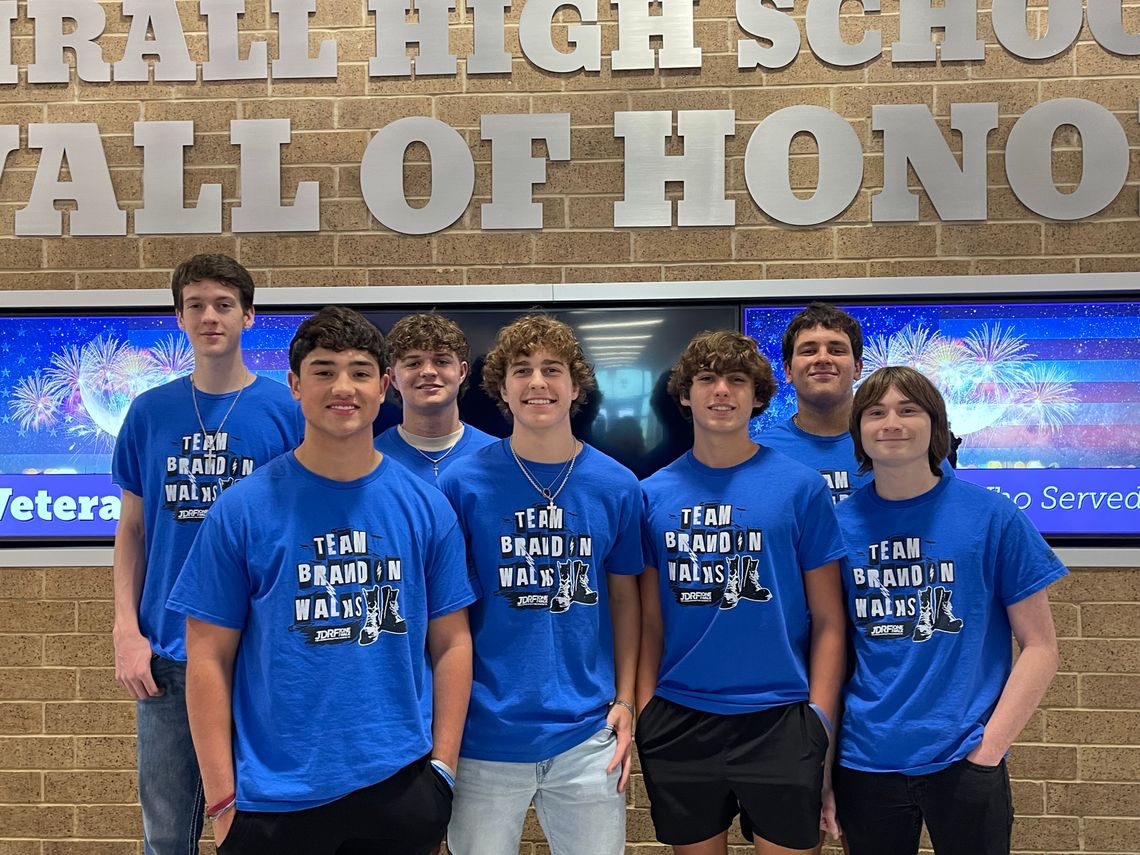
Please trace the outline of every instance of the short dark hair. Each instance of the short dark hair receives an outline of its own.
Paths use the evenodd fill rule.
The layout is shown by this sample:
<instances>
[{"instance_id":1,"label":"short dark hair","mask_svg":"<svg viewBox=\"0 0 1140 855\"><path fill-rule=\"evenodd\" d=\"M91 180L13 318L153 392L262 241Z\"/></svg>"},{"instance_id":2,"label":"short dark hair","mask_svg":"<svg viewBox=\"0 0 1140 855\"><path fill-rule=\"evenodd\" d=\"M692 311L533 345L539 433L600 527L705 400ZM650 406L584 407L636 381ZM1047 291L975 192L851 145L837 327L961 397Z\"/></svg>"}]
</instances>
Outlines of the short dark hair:
<instances>
[{"instance_id":1,"label":"short dark hair","mask_svg":"<svg viewBox=\"0 0 1140 855\"><path fill-rule=\"evenodd\" d=\"M722 375L739 371L752 377L754 396L759 403L752 410L751 417L756 417L767 409L776 387L769 361L759 351L755 339L735 331L703 331L694 336L674 365L668 383L667 390L677 403L685 417L691 420L691 408L681 402L681 397L689 397L694 377L703 370Z\"/></svg>"},{"instance_id":2,"label":"short dark hair","mask_svg":"<svg viewBox=\"0 0 1140 855\"><path fill-rule=\"evenodd\" d=\"M928 461L932 475L941 475L941 463L950 453L951 441L947 413L943 396L930 380L915 369L905 366L891 366L878 369L862 382L855 394L848 428L853 441L855 456L860 465L859 474L865 474L873 469L873 462L863 447L861 436L861 419L866 410L882 401L892 387L907 399L915 403L929 415L931 423L931 436L928 451Z\"/></svg>"},{"instance_id":3,"label":"short dark hair","mask_svg":"<svg viewBox=\"0 0 1140 855\"><path fill-rule=\"evenodd\" d=\"M858 362L862 359L863 347L863 339L861 327L858 321L845 311L827 303L815 301L795 315L786 328L782 340L781 353L784 364L790 363L794 352L796 338L802 332L819 327L846 334L850 342L854 360Z\"/></svg>"},{"instance_id":4,"label":"short dark hair","mask_svg":"<svg viewBox=\"0 0 1140 855\"><path fill-rule=\"evenodd\" d=\"M321 348L335 352L350 350L361 350L374 357L381 372L387 369L387 350L383 335L376 327L355 310L340 306L330 306L324 308L301 323L289 344L289 361L291 372L299 375L302 361L315 349Z\"/></svg>"},{"instance_id":5,"label":"short dark hair","mask_svg":"<svg viewBox=\"0 0 1140 855\"><path fill-rule=\"evenodd\" d=\"M175 309L181 312L183 305L182 292L187 285L208 280L212 280L234 289L238 292L240 304L244 312L253 308L254 294L254 283L249 271L232 257L222 254L198 254L179 264L172 274L171 285Z\"/></svg>"},{"instance_id":6,"label":"short dark hair","mask_svg":"<svg viewBox=\"0 0 1140 855\"><path fill-rule=\"evenodd\" d=\"M469 362L470 348L463 330L452 320L435 312L408 314L393 324L386 337L389 358L394 364L408 352L414 350L429 352L453 352L461 362ZM460 386L459 395L464 395L469 383L469 377L465 377ZM392 386L394 392L397 396L399 391Z\"/></svg>"},{"instance_id":7,"label":"short dark hair","mask_svg":"<svg viewBox=\"0 0 1140 855\"><path fill-rule=\"evenodd\" d=\"M530 356L540 350L546 350L566 363L571 380L578 390L578 396L570 405L570 416L575 415L597 387L593 369L586 359L580 343L569 325L547 314L535 313L522 316L499 330L494 344L485 358L482 376L482 388L495 402L504 415L511 416L509 406L501 394L511 362L520 356Z\"/></svg>"}]
</instances>

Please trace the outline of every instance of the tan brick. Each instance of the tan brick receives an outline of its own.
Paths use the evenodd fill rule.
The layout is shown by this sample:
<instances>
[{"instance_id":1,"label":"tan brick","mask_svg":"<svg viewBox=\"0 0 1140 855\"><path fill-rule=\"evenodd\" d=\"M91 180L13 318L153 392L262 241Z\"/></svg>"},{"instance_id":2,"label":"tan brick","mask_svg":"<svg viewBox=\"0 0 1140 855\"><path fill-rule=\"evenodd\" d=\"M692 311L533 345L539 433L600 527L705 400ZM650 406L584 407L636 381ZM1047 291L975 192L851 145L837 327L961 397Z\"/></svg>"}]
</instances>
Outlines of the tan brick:
<instances>
[{"instance_id":1,"label":"tan brick","mask_svg":"<svg viewBox=\"0 0 1140 855\"><path fill-rule=\"evenodd\" d=\"M1140 747L1132 746L1101 747L1083 746L1079 749L1080 778L1085 781L1097 781L1140 782Z\"/></svg>"},{"instance_id":2,"label":"tan brick","mask_svg":"<svg viewBox=\"0 0 1140 855\"><path fill-rule=\"evenodd\" d=\"M1075 638L1081 636L1080 625L1080 607L1067 603L1050 603L1054 624L1058 638Z\"/></svg>"},{"instance_id":3,"label":"tan brick","mask_svg":"<svg viewBox=\"0 0 1140 855\"><path fill-rule=\"evenodd\" d=\"M10 666L34 666L42 664L43 649L42 636L26 634L0 634L0 662Z\"/></svg>"},{"instance_id":4,"label":"tan brick","mask_svg":"<svg viewBox=\"0 0 1140 855\"><path fill-rule=\"evenodd\" d=\"M1026 816L1016 818L1013 828L1012 843L1013 850L1022 850L1056 852L1063 851L1078 851L1080 844L1080 820L1076 817L1038 817Z\"/></svg>"},{"instance_id":5,"label":"tan brick","mask_svg":"<svg viewBox=\"0 0 1140 855\"><path fill-rule=\"evenodd\" d=\"M170 271L123 271L113 272L91 271L76 271L74 287L85 290L130 289L163 289L170 287Z\"/></svg>"},{"instance_id":6,"label":"tan brick","mask_svg":"<svg viewBox=\"0 0 1140 855\"><path fill-rule=\"evenodd\" d=\"M405 97L383 98L367 97L365 98L341 99L336 104L336 127L378 130L398 119L408 117L432 117L432 103L430 98L422 97Z\"/></svg>"},{"instance_id":7,"label":"tan brick","mask_svg":"<svg viewBox=\"0 0 1140 855\"><path fill-rule=\"evenodd\" d=\"M503 284L551 283L562 282L562 268L554 266L523 266L492 266L470 267L466 269L466 282L470 285Z\"/></svg>"},{"instance_id":8,"label":"tan brick","mask_svg":"<svg viewBox=\"0 0 1140 855\"><path fill-rule=\"evenodd\" d=\"M1084 840L1086 851L1121 853L1130 853L1140 851L1140 819L1115 819L1096 817L1084 817L1082 821Z\"/></svg>"},{"instance_id":9,"label":"tan brick","mask_svg":"<svg viewBox=\"0 0 1140 855\"><path fill-rule=\"evenodd\" d=\"M85 769L111 769L134 768L136 761L136 740L133 736L79 736L75 738L75 767Z\"/></svg>"},{"instance_id":10,"label":"tan brick","mask_svg":"<svg viewBox=\"0 0 1140 855\"><path fill-rule=\"evenodd\" d=\"M69 737L54 737L20 736L18 737L0 737L0 757L4 757L3 764L6 769L39 769L70 768L74 761L75 752L73 740Z\"/></svg>"},{"instance_id":11,"label":"tan brick","mask_svg":"<svg viewBox=\"0 0 1140 855\"><path fill-rule=\"evenodd\" d=\"M633 231L633 253L632 260L640 262L659 262L725 259L732 255L732 231L727 229L680 228L667 230L660 229Z\"/></svg>"},{"instance_id":12,"label":"tan brick","mask_svg":"<svg viewBox=\"0 0 1140 855\"><path fill-rule=\"evenodd\" d=\"M1086 707L1106 709L1140 709L1140 675L1124 674L1082 674L1079 679L1080 685L1080 703Z\"/></svg>"},{"instance_id":13,"label":"tan brick","mask_svg":"<svg viewBox=\"0 0 1140 855\"><path fill-rule=\"evenodd\" d=\"M110 599L112 595L112 586L111 567L51 567L43 569L44 597L48 599Z\"/></svg>"},{"instance_id":14,"label":"tan brick","mask_svg":"<svg viewBox=\"0 0 1140 855\"><path fill-rule=\"evenodd\" d=\"M37 269L42 265L43 247L42 241L33 238L21 237L0 239L0 251L3 255L5 267L10 270L29 269Z\"/></svg>"},{"instance_id":15,"label":"tan brick","mask_svg":"<svg viewBox=\"0 0 1140 855\"><path fill-rule=\"evenodd\" d=\"M1066 255L1075 255L1119 252L1122 247L1134 247L1140 239L1140 222L1100 222L1091 221L1071 223L1044 223L1044 250L1045 254Z\"/></svg>"},{"instance_id":16,"label":"tan brick","mask_svg":"<svg viewBox=\"0 0 1140 855\"><path fill-rule=\"evenodd\" d=\"M1054 678L1041 702L1040 706L1044 708L1070 708L1079 706L1078 681L1078 674L1058 674Z\"/></svg>"},{"instance_id":17,"label":"tan brick","mask_svg":"<svg viewBox=\"0 0 1140 855\"><path fill-rule=\"evenodd\" d=\"M82 238L45 240L46 267L64 269L96 269L117 268L136 269L139 265L138 241L127 238Z\"/></svg>"},{"instance_id":18,"label":"tan brick","mask_svg":"<svg viewBox=\"0 0 1140 855\"><path fill-rule=\"evenodd\" d=\"M1071 746L1061 746L1041 744L1015 744L1010 751L1010 775L1016 778L1023 779L1072 780L1078 779L1078 749Z\"/></svg>"},{"instance_id":19,"label":"tan brick","mask_svg":"<svg viewBox=\"0 0 1140 855\"><path fill-rule=\"evenodd\" d=\"M1140 638L1140 603L1098 603L1081 605L1081 625L1082 635L1086 637L1123 638Z\"/></svg>"},{"instance_id":20,"label":"tan brick","mask_svg":"<svg viewBox=\"0 0 1140 855\"><path fill-rule=\"evenodd\" d=\"M43 705L39 703L24 702L0 703L0 733L9 734L32 734L43 733Z\"/></svg>"},{"instance_id":21,"label":"tan brick","mask_svg":"<svg viewBox=\"0 0 1140 855\"><path fill-rule=\"evenodd\" d=\"M70 634L66 635L45 635L44 664L50 666L89 666L104 665L113 661L114 652L111 637L106 634L97 635L91 634Z\"/></svg>"},{"instance_id":22,"label":"tan brick","mask_svg":"<svg viewBox=\"0 0 1140 855\"><path fill-rule=\"evenodd\" d=\"M457 285L471 280L465 280L465 269L457 267L393 267L384 266L368 269L367 274L367 284L372 285Z\"/></svg>"},{"instance_id":23,"label":"tan brick","mask_svg":"<svg viewBox=\"0 0 1140 855\"><path fill-rule=\"evenodd\" d=\"M773 259L802 261L808 259L834 258L834 236L831 230L817 229L803 229L780 227L740 228L735 230L733 258L737 260L751 260L768 261Z\"/></svg>"},{"instance_id":24,"label":"tan brick","mask_svg":"<svg viewBox=\"0 0 1140 855\"><path fill-rule=\"evenodd\" d=\"M1118 744L1128 744L1135 740L1135 734L1140 732L1140 711L1048 710L1045 714L1046 739L1050 742L1107 745Z\"/></svg>"},{"instance_id":25,"label":"tan brick","mask_svg":"<svg viewBox=\"0 0 1140 855\"><path fill-rule=\"evenodd\" d=\"M1090 815L1107 816L1133 816L1136 812L1136 805L1140 803L1140 783L1114 783L1110 784L1090 783L1056 783L1050 782L1045 784L1047 809L1048 813L1078 816Z\"/></svg>"},{"instance_id":26,"label":"tan brick","mask_svg":"<svg viewBox=\"0 0 1140 855\"><path fill-rule=\"evenodd\" d=\"M824 261L820 262L786 263L772 263L764 265L764 279L804 279L850 277L859 277L867 275L867 268L866 263L861 261L849 262L837 262Z\"/></svg>"},{"instance_id":27,"label":"tan brick","mask_svg":"<svg viewBox=\"0 0 1140 855\"><path fill-rule=\"evenodd\" d=\"M944 276L965 275L971 272L971 263L967 261L938 259L917 261L904 260L898 261L868 261L866 275L873 276Z\"/></svg>"},{"instance_id":28,"label":"tan brick","mask_svg":"<svg viewBox=\"0 0 1140 855\"><path fill-rule=\"evenodd\" d=\"M113 623L114 605L109 601L80 601L78 605L78 631L83 632L101 632L109 630Z\"/></svg>"},{"instance_id":29,"label":"tan brick","mask_svg":"<svg viewBox=\"0 0 1140 855\"><path fill-rule=\"evenodd\" d=\"M44 801L51 803L74 804L134 804L138 799L135 771L49 771L44 776Z\"/></svg>"},{"instance_id":30,"label":"tan brick","mask_svg":"<svg viewBox=\"0 0 1140 855\"><path fill-rule=\"evenodd\" d=\"M1115 569L1105 570L1079 569L1072 572L1049 587L1049 596L1051 601L1080 603L1091 602L1140 602L1140 575L1131 569L1119 570Z\"/></svg>"},{"instance_id":31,"label":"tan brick","mask_svg":"<svg viewBox=\"0 0 1140 855\"><path fill-rule=\"evenodd\" d=\"M1045 740L1044 712L1039 708L1032 713L1021 733L1017 738L1017 743L1039 743Z\"/></svg>"},{"instance_id":32,"label":"tan brick","mask_svg":"<svg viewBox=\"0 0 1140 855\"><path fill-rule=\"evenodd\" d=\"M26 599L28 600L0 600L0 632L54 632L75 630L76 620L76 608L74 603ZM39 584L42 590L42 573Z\"/></svg>"},{"instance_id":33,"label":"tan brick","mask_svg":"<svg viewBox=\"0 0 1140 855\"><path fill-rule=\"evenodd\" d=\"M479 128L482 115L499 114L524 114L532 112L528 97L524 95L484 95L445 95L435 99L436 118L455 129L466 128ZM542 113L558 111L536 107L533 112Z\"/></svg>"},{"instance_id":34,"label":"tan brick","mask_svg":"<svg viewBox=\"0 0 1140 855\"><path fill-rule=\"evenodd\" d=\"M35 699L50 700L76 697L76 675L73 668L0 668L0 700L31 700Z\"/></svg>"},{"instance_id":35,"label":"tan brick","mask_svg":"<svg viewBox=\"0 0 1140 855\"><path fill-rule=\"evenodd\" d=\"M1140 673L1140 639L1065 639L1060 642L1061 662L1059 671L1072 672Z\"/></svg>"},{"instance_id":36,"label":"tan brick","mask_svg":"<svg viewBox=\"0 0 1140 855\"><path fill-rule=\"evenodd\" d=\"M20 836L52 838L70 837L75 824L75 808L68 806L12 806L0 805L0 828L12 829Z\"/></svg>"},{"instance_id":37,"label":"tan brick","mask_svg":"<svg viewBox=\"0 0 1140 855\"><path fill-rule=\"evenodd\" d=\"M1123 256L1119 257L1097 258L1077 258L1078 272L1134 272L1140 268L1140 257L1134 256Z\"/></svg>"},{"instance_id":38,"label":"tan brick","mask_svg":"<svg viewBox=\"0 0 1140 855\"><path fill-rule=\"evenodd\" d=\"M663 270L663 278L667 281L701 281L765 279L763 264L739 264L730 262L715 264L686 264L664 265Z\"/></svg>"},{"instance_id":39,"label":"tan brick","mask_svg":"<svg viewBox=\"0 0 1140 855\"><path fill-rule=\"evenodd\" d=\"M44 841L43 855L135 855L139 851L138 844L134 841L92 841L69 840L65 841ZM212 854L214 850L211 844L208 851ZM200 850L205 853L206 849Z\"/></svg>"},{"instance_id":40,"label":"tan brick","mask_svg":"<svg viewBox=\"0 0 1140 855\"><path fill-rule=\"evenodd\" d=\"M109 666L113 659L109 658L102 663L109 667L98 667L80 668L78 672L79 687L78 691L80 700L123 700L127 697L124 689L115 682L114 675L114 668Z\"/></svg>"},{"instance_id":41,"label":"tan brick","mask_svg":"<svg viewBox=\"0 0 1140 855\"><path fill-rule=\"evenodd\" d=\"M601 265L597 266L568 266L564 268L564 281L570 283L603 282L653 282L661 280L662 267L655 265L632 265L610 266Z\"/></svg>"},{"instance_id":42,"label":"tan brick","mask_svg":"<svg viewBox=\"0 0 1140 855\"><path fill-rule=\"evenodd\" d=\"M5 597L20 600L39 600L43 596L44 578L44 570L32 568L5 568ZM4 614L0 610L0 615Z\"/></svg>"},{"instance_id":43,"label":"tan brick","mask_svg":"<svg viewBox=\"0 0 1140 855\"><path fill-rule=\"evenodd\" d=\"M45 732L61 734L126 734L135 732L135 704L129 701L115 702L88 702L79 703L48 703L45 707Z\"/></svg>"},{"instance_id":44,"label":"tan brick","mask_svg":"<svg viewBox=\"0 0 1140 855\"><path fill-rule=\"evenodd\" d=\"M0 771L0 803L11 803L28 804L41 802L43 793L42 779L44 775L37 771Z\"/></svg>"},{"instance_id":45,"label":"tan brick","mask_svg":"<svg viewBox=\"0 0 1140 855\"><path fill-rule=\"evenodd\" d=\"M309 234L300 235L292 234L278 234L271 236L243 236L238 240L241 256L254 259L259 266L276 267L333 265L335 256L335 237L331 235Z\"/></svg>"},{"instance_id":46,"label":"tan brick","mask_svg":"<svg viewBox=\"0 0 1140 855\"><path fill-rule=\"evenodd\" d=\"M945 225L941 226L940 251L941 255L956 256L1035 255L1041 251L1041 227L1036 224L1020 224L980 224L957 226Z\"/></svg>"},{"instance_id":47,"label":"tan brick","mask_svg":"<svg viewBox=\"0 0 1140 855\"><path fill-rule=\"evenodd\" d=\"M0 855L41 855L41 842L38 840L22 840L0 839Z\"/></svg>"},{"instance_id":48,"label":"tan brick","mask_svg":"<svg viewBox=\"0 0 1140 855\"><path fill-rule=\"evenodd\" d=\"M398 265L431 264L432 256L430 239L425 237L407 236L391 234L364 234L362 235L341 235L336 238L336 264L341 265L362 265L368 267L380 267L386 265Z\"/></svg>"},{"instance_id":49,"label":"tan brick","mask_svg":"<svg viewBox=\"0 0 1140 855\"><path fill-rule=\"evenodd\" d=\"M1045 800L1045 785L1040 782L1013 780L1011 784L1011 791L1016 816L1039 816L1044 814Z\"/></svg>"},{"instance_id":50,"label":"tan brick","mask_svg":"<svg viewBox=\"0 0 1140 855\"><path fill-rule=\"evenodd\" d=\"M76 807L75 836L87 838L123 838L127 837L142 838L141 809L136 805L98 805L86 806L82 805Z\"/></svg>"},{"instance_id":51,"label":"tan brick","mask_svg":"<svg viewBox=\"0 0 1140 855\"><path fill-rule=\"evenodd\" d=\"M874 258L908 256L915 257L933 256L937 254L938 229L934 226L924 225L905 226L900 225L883 227L841 227L834 230L836 234L836 255L841 258Z\"/></svg>"},{"instance_id":52,"label":"tan brick","mask_svg":"<svg viewBox=\"0 0 1140 855\"><path fill-rule=\"evenodd\" d=\"M632 260L631 255L632 240L627 232L577 232L546 232L536 235L534 245L534 261L539 264L575 262L580 263L596 263L605 261L619 263Z\"/></svg>"},{"instance_id":53,"label":"tan brick","mask_svg":"<svg viewBox=\"0 0 1140 855\"><path fill-rule=\"evenodd\" d=\"M977 275L988 276L1019 275L1070 273L1077 272L1077 262L1072 259L1058 259L974 259L970 272Z\"/></svg>"},{"instance_id":54,"label":"tan brick","mask_svg":"<svg viewBox=\"0 0 1140 855\"><path fill-rule=\"evenodd\" d=\"M435 263L445 265L475 264L479 265L493 263L510 264L533 263L533 238L530 234L508 233L483 233L479 234L441 234L431 238L435 248Z\"/></svg>"}]
</instances>

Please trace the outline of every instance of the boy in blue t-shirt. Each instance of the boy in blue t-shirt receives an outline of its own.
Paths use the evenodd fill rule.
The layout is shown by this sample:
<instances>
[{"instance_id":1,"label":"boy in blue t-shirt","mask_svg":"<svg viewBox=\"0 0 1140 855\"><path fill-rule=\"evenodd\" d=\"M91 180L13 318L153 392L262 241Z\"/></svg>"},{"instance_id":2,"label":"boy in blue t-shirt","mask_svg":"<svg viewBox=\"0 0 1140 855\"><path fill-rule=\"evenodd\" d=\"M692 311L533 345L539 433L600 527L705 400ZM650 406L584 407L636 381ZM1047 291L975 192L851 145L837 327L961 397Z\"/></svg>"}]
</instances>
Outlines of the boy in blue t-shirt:
<instances>
[{"instance_id":1,"label":"boy in blue t-shirt","mask_svg":"<svg viewBox=\"0 0 1140 855\"><path fill-rule=\"evenodd\" d=\"M193 256L175 269L171 281L176 317L194 352L194 372L143 393L132 403L117 437L112 463L112 478L122 491L121 514L116 531L113 567L115 613L113 632L116 680L137 703L138 786L143 818L144 848L147 855L197 855L203 808L201 781L186 715L184 618L166 607L171 588L207 511L222 491L301 441L301 413L285 385L253 375L243 361L241 335L254 324L254 282L245 267L226 255Z\"/></svg>"},{"instance_id":2,"label":"boy in blue t-shirt","mask_svg":"<svg viewBox=\"0 0 1140 855\"><path fill-rule=\"evenodd\" d=\"M460 420L458 402L468 384L470 350L464 333L456 323L441 315L433 312L407 315L394 324L386 337L391 363L388 372L392 389L402 401L402 422L379 435L374 442L376 448L434 486L445 469L461 457L498 440Z\"/></svg>"},{"instance_id":3,"label":"boy in blue t-shirt","mask_svg":"<svg viewBox=\"0 0 1140 855\"><path fill-rule=\"evenodd\" d=\"M475 655L471 702L463 741L448 846L453 855L516 855L527 810L532 801L553 853L619 855L625 851L625 786L628 781L633 712L632 704L640 630L640 609L636 576L643 568L640 540L640 497L635 476L621 465L573 436L569 419L597 384L580 346L568 325L544 315L530 315L503 327L484 364L483 387L513 420L512 435L463 458L444 472L439 485L458 513L466 537L469 571L483 597L470 607Z\"/></svg>"},{"instance_id":4,"label":"boy in blue t-shirt","mask_svg":"<svg viewBox=\"0 0 1140 855\"><path fill-rule=\"evenodd\" d=\"M843 674L845 625L837 559L845 554L831 499L823 482L813 470L749 439L749 420L767 408L775 386L769 364L752 339L734 331L704 332L693 338L673 368L668 390L694 424L694 449L641 483L645 506L643 529L647 568L642 576L643 634L637 681L638 721L637 743L657 837L680 853L726 853L727 831L737 813L760 854L816 851L829 781L825 767Z\"/></svg>"},{"instance_id":5,"label":"boy in blue t-shirt","mask_svg":"<svg viewBox=\"0 0 1140 855\"><path fill-rule=\"evenodd\" d=\"M330 306L302 323L290 344L290 387L305 416L305 437L301 445L225 493L210 512L170 596L170 607L187 615L188 710L210 816L221 852L285 855L361 852L428 855L441 841L451 809L451 789L470 689L472 651L465 608L474 598L465 572L463 540L454 514L441 493L373 449L371 429L387 388L384 343L379 331L353 310Z\"/></svg>"},{"instance_id":6,"label":"boy in blue t-shirt","mask_svg":"<svg viewBox=\"0 0 1140 855\"><path fill-rule=\"evenodd\" d=\"M870 480L870 475L860 474L848 425L854 384L861 376L863 343L862 331L858 321L842 309L822 302L813 302L794 317L784 332L781 348L785 378L796 389L797 411L790 419L770 426L759 436L759 441L820 472L837 504Z\"/></svg>"},{"instance_id":7,"label":"boy in blue t-shirt","mask_svg":"<svg viewBox=\"0 0 1140 855\"><path fill-rule=\"evenodd\" d=\"M1019 509L1008 498L945 474L941 463L951 446L945 405L939 391L921 374L907 367L888 367L873 373L856 393L850 421L856 456L875 479L837 508L849 555L843 573L855 660L853 674L847 686L835 786L838 815L851 855L916 855L924 820L936 855L1009 855L1013 812L1005 756L1043 696L1057 668L1059 651L1045 588L1068 572ZM1011 628L1022 652L1011 670Z\"/></svg>"}]
</instances>

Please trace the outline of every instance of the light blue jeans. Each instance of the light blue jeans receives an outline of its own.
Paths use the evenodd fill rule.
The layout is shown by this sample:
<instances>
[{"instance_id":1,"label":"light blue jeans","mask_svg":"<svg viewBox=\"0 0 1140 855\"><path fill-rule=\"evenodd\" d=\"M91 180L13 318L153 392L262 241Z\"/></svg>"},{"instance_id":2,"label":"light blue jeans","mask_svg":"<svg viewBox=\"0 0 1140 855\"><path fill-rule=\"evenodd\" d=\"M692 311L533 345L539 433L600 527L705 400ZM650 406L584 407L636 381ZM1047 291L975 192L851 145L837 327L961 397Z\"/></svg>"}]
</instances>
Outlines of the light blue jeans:
<instances>
[{"instance_id":1,"label":"light blue jeans","mask_svg":"<svg viewBox=\"0 0 1140 855\"><path fill-rule=\"evenodd\" d=\"M189 730L185 697L186 664L155 656L151 663L152 674L157 686L165 691L163 695L137 701L137 748L139 793L143 817L145 855L196 855L203 825L204 807L200 773Z\"/></svg>"},{"instance_id":2,"label":"light blue jeans","mask_svg":"<svg viewBox=\"0 0 1140 855\"><path fill-rule=\"evenodd\" d=\"M536 763L486 761L462 758L459 763L452 816L448 829L447 845L452 855L517 855L527 809L532 801L553 855L620 855L626 850L625 794L617 791L621 768L608 775L605 771L613 756L616 736L607 727L584 742L548 760Z\"/></svg>"}]
</instances>

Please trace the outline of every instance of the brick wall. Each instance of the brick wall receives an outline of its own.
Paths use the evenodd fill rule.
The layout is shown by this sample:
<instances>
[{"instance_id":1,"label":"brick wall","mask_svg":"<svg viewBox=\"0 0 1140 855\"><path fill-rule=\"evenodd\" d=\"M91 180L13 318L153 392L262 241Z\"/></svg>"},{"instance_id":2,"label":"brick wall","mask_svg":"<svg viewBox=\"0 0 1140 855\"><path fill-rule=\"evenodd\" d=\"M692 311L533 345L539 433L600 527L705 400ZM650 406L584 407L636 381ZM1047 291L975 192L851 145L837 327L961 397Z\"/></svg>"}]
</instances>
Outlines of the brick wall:
<instances>
[{"instance_id":1,"label":"brick wall","mask_svg":"<svg viewBox=\"0 0 1140 855\"><path fill-rule=\"evenodd\" d=\"M111 628L111 570L100 568L0 569L0 780L0 855L125 855L142 851L134 776L134 706L113 682ZM1140 852L1140 570L1078 570L1051 588L1054 615L1061 640L1061 671L1011 754L1017 819L1014 832L1014 850L1026 853L1129 853ZM629 814L629 851L654 855L668 850L654 843L643 783L634 775ZM547 855L545 843L523 844L524 855ZM527 840L543 840L535 822L529 823Z\"/></svg>"}]
</instances>

